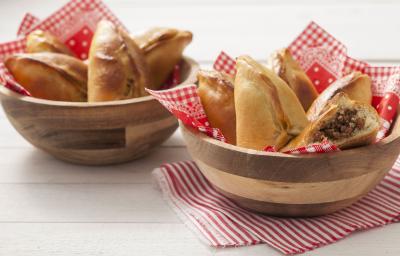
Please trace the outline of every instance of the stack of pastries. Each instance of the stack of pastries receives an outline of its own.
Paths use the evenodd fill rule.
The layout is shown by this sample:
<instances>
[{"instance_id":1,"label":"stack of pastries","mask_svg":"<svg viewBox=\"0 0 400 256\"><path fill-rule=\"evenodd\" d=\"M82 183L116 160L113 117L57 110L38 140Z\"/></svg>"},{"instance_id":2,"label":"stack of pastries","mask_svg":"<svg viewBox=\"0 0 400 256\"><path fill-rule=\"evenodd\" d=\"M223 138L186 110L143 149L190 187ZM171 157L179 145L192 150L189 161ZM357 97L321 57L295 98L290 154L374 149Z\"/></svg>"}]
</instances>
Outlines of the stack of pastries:
<instances>
[{"instance_id":1,"label":"stack of pastries","mask_svg":"<svg viewBox=\"0 0 400 256\"><path fill-rule=\"evenodd\" d=\"M288 49L283 49L272 54L267 65L260 64L249 56L239 56L236 61L236 75L232 76L215 71L199 71L198 76L198 94L211 126L220 129L228 143L249 149L262 150L267 146L273 146L277 150L284 152L296 148L326 141L333 143L341 149L345 149L368 144L374 142L380 125L379 117L376 111L371 105L372 96L371 87L371 78L359 72L353 72L334 82L319 95L313 84L304 71L292 56Z\"/></svg>"},{"instance_id":2,"label":"stack of pastries","mask_svg":"<svg viewBox=\"0 0 400 256\"><path fill-rule=\"evenodd\" d=\"M181 60L184 49L192 41L192 32L166 28L156 28L146 31L143 35L132 36L108 21L103 20L99 22L90 46L88 61L82 61L75 57L68 47L50 33L38 30L28 35L26 46L26 53L12 55L6 59L5 64L17 82L27 90L34 97L51 100L63 101L92 102L120 100L146 96L145 87L152 89L159 89L166 81L174 68Z\"/></svg>"}]
</instances>

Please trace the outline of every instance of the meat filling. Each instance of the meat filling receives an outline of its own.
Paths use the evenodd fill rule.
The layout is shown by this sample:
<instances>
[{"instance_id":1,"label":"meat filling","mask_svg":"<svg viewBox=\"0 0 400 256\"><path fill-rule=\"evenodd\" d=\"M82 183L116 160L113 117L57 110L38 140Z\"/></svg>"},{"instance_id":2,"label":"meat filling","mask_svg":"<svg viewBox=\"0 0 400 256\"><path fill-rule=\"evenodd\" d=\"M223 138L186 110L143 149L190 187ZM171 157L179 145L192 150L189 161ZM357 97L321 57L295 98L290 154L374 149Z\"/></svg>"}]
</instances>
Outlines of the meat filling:
<instances>
[{"instance_id":1,"label":"meat filling","mask_svg":"<svg viewBox=\"0 0 400 256\"><path fill-rule=\"evenodd\" d=\"M325 138L329 140L337 140L350 137L355 131L360 130L365 127L365 120L357 116L357 110L351 109L340 109L336 114L335 118L331 121L323 125L314 135L314 142L322 142Z\"/></svg>"}]
</instances>

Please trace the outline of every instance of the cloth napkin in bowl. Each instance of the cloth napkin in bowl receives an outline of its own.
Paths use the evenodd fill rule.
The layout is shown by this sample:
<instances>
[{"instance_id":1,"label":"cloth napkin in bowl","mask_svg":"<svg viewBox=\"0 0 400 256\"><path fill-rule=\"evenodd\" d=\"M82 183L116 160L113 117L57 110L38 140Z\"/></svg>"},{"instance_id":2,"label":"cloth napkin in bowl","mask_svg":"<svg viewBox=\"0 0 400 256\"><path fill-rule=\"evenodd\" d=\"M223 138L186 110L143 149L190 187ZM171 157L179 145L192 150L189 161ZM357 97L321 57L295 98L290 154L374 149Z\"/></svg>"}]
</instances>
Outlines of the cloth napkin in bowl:
<instances>
[{"instance_id":1,"label":"cloth napkin in bowl","mask_svg":"<svg viewBox=\"0 0 400 256\"><path fill-rule=\"evenodd\" d=\"M355 59L347 55L347 50L346 46L336 39L321 27L312 21L288 47L292 55L299 63L313 83L318 92L322 92L331 84L336 80L353 71L358 71L367 75L371 78L372 82L371 88L372 92L372 105L377 111L381 119L381 125L375 141L380 141L386 137L395 119L400 97L400 66L392 66L388 67L374 66L366 62ZM177 118L185 124L211 137L224 142L226 141L223 135L219 129L215 127L211 127L196 90L197 86L193 84L168 90L154 91L146 89L154 97ZM234 75L236 72L236 60L224 52L221 52L215 61L213 66L216 71L223 72L229 75ZM326 143L319 143L287 151L282 153L293 154L323 153L340 150L330 142ZM274 147L266 144L264 150L270 152L276 151Z\"/></svg>"},{"instance_id":2,"label":"cloth napkin in bowl","mask_svg":"<svg viewBox=\"0 0 400 256\"><path fill-rule=\"evenodd\" d=\"M3 61L9 56L17 53L21 53L25 52L27 36L32 32L38 29L49 32L55 36L68 46L75 56L83 60L87 60L90 47L90 43L94 34L97 24L101 19L109 20L122 29L127 30L123 24L101 0L69 0L66 4L46 18L42 20L30 13L26 13L21 22L17 31L17 39L7 42L0 43L0 86L3 85L13 91L26 96L32 96L29 92L16 82L14 78L4 65ZM179 84L181 79L181 70L180 65L176 65L170 77L160 89L167 89Z\"/></svg>"},{"instance_id":3,"label":"cloth napkin in bowl","mask_svg":"<svg viewBox=\"0 0 400 256\"><path fill-rule=\"evenodd\" d=\"M292 254L303 253L335 242L358 230L365 230L400 221L400 157L392 169L374 190L354 204L340 211L326 216L310 218L281 218L268 216L251 212L241 208L232 201L214 189L201 173L196 164L192 161L188 161L164 164L153 172L155 178L167 202L183 221L190 228L207 244L214 247L223 247L246 246L264 243L285 254Z\"/></svg>"}]
</instances>

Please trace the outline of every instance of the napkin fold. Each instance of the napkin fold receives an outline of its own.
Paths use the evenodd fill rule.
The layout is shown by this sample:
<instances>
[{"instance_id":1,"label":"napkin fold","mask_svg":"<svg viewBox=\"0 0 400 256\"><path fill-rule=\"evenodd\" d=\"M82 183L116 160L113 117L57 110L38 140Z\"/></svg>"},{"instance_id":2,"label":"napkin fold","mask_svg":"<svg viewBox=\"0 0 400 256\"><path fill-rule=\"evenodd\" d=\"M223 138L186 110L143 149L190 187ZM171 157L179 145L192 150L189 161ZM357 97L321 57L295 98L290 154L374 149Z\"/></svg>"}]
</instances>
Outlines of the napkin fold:
<instances>
[{"instance_id":1,"label":"napkin fold","mask_svg":"<svg viewBox=\"0 0 400 256\"><path fill-rule=\"evenodd\" d=\"M320 217L306 218L281 218L268 216L251 212L241 208L232 201L217 191L213 187L201 173L194 161L187 161L165 164L152 172L166 200L173 210L178 214L185 224L193 230L203 242L214 247L227 247L252 245L264 243L285 254L294 254L303 253L335 242L358 230L365 230L400 221L400 157L391 170L376 188L351 206L332 214Z\"/></svg>"}]
</instances>

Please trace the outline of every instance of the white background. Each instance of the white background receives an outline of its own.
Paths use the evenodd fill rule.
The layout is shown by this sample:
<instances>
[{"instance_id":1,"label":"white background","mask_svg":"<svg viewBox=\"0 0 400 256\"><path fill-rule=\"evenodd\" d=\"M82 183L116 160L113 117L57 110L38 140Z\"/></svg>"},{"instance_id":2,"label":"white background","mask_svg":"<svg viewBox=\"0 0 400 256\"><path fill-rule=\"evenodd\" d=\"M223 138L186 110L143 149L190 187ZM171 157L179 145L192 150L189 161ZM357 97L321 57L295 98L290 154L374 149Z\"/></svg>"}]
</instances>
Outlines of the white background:
<instances>
[{"instance_id":1,"label":"white background","mask_svg":"<svg viewBox=\"0 0 400 256\"><path fill-rule=\"evenodd\" d=\"M189 158L179 132L155 152L145 158L129 164L111 167L95 168L72 165L60 162L32 147L17 134L6 119L4 113L0 109L0 255L69 255L241 255L278 255L278 253L264 245L241 248L215 250L204 245L186 228L164 202L159 192L152 183L150 171L165 161L175 161ZM288 45L310 20L314 20L347 45L351 56L381 64L400 63L400 3L396 1L349 0L327 1L303 1L287 0L281 1L197 0L193 1L175 0L164 1L158 0L137 1L119 0L105 1L129 29L133 32L153 26L169 26L191 30L196 35L186 54L196 59L204 66L208 66L222 49L234 56L245 53L263 61L272 50ZM317 250L306 255L400 255L400 225L395 224L366 232L361 232L335 244ZM43 19L67 1L44 0L0 0L0 42L14 38L19 23L27 10Z\"/></svg>"}]
</instances>

